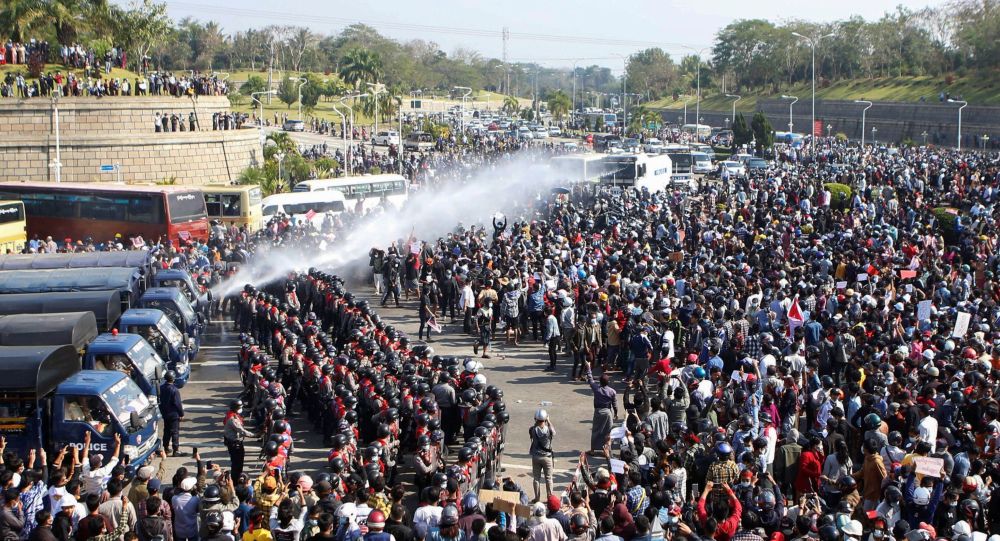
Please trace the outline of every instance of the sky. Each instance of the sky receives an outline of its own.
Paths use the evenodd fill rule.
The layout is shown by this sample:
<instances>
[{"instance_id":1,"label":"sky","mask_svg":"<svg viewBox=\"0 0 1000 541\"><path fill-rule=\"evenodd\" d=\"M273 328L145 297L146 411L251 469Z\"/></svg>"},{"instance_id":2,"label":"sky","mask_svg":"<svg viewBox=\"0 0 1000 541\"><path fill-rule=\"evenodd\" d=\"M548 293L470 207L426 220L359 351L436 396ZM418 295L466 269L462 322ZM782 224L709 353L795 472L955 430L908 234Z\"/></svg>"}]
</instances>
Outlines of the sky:
<instances>
[{"instance_id":1,"label":"sky","mask_svg":"<svg viewBox=\"0 0 1000 541\"><path fill-rule=\"evenodd\" d=\"M621 72L623 61L617 56L630 54L647 47L659 46L677 58L692 51L710 47L717 31L737 19L762 18L774 21L797 19L820 22L844 19L856 15L872 20L901 4L914 9L943 4L943 0L840 0L833 2L805 2L801 0L714 0L710 1L654 0L494 0L490 1L444 0L357 0L353 2L318 0L294 0L287 2L265 0L166 0L169 14L176 19L187 16L219 22L227 33L274 24L307 26L320 34L332 34L355 22L372 25L384 35L401 41L420 39L436 42L449 55L459 48L471 49L486 57L502 58L501 29L509 27L508 57L510 61L533 62L550 67L597 64Z\"/></svg>"}]
</instances>

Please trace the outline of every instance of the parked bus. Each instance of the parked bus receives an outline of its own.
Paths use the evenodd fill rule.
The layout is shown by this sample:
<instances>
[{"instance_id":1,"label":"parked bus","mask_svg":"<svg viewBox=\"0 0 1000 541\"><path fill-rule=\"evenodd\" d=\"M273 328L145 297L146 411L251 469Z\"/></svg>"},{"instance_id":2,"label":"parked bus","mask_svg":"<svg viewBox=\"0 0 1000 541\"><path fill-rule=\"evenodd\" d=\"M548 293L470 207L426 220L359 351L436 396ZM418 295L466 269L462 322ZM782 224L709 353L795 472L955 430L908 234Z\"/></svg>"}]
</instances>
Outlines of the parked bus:
<instances>
[{"instance_id":1,"label":"parked bus","mask_svg":"<svg viewBox=\"0 0 1000 541\"><path fill-rule=\"evenodd\" d=\"M603 125L604 128L616 127L618 123L617 113L599 112L589 112L577 113L577 120L584 125L593 129L599 129Z\"/></svg>"},{"instance_id":2,"label":"parked bus","mask_svg":"<svg viewBox=\"0 0 1000 541\"><path fill-rule=\"evenodd\" d=\"M129 238L141 237L148 242L195 239L207 241L209 234L204 197L199 189L173 186L134 185L86 183L8 182L0 184L0 199L19 199L24 203L28 235L43 238L50 236L59 241L65 238L79 239L84 235L93 237L96 242L112 239L119 233L124 239L122 243L128 243Z\"/></svg>"},{"instance_id":3,"label":"parked bus","mask_svg":"<svg viewBox=\"0 0 1000 541\"><path fill-rule=\"evenodd\" d=\"M712 130L711 126L702 124L685 124L681 127L681 131L688 134L695 135L699 139L707 138L711 136Z\"/></svg>"},{"instance_id":4,"label":"parked bus","mask_svg":"<svg viewBox=\"0 0 1000 541\"><path fill-rule=\"evenodd\" d=\"M262 213L265 220L269 220L278 214L283 214L294 219L298 222L305 221L311 222L317 229L323 224L323 215L327 213L337 214L344 212L346 208L346 198L341 192L334 190L329 191L288 193L277 194L266 197L262 203Z\"/></svg>"},{"instance_id":5,"label":"parked bus","mask_svg":"<svg viewBox=\"0 0 1000 541\"><path fill-rule=\"evenodd\" d=\"M0 201L0 254L17 253L22 251L27 241L27 234L24 204L20 201Z\"/></svg>"},{"instance_id":6,"label":"parked bus","mask_svg":"<svg viewBox=\"0 0 1000 541\"><path fill-rule=\"evenodd\" d=\"M303 181L296 185L292 192L310 192L336 190L344 194L348 210L355 210L359 200L364 200L363 209L368 210L377 206L385 199L398 209L408 198L409 181L404 177L397 174L382 174L345 177L334 179L320 179Z\"/></svg>"},{"instance_id":7,"label":"parked bus","mask_svg":"<svg viewBox=\"0 0 1000 541\"><path fill-rule=\"evenodd\" d=\"M259 186L249 185L210 185L201 186L205 199L207 215L210 220L218 220L228 225L234 223L237 227L248 226L250 231L257 231L263 226L261 210L262 192Z\"/></svg>"}]
</instances>

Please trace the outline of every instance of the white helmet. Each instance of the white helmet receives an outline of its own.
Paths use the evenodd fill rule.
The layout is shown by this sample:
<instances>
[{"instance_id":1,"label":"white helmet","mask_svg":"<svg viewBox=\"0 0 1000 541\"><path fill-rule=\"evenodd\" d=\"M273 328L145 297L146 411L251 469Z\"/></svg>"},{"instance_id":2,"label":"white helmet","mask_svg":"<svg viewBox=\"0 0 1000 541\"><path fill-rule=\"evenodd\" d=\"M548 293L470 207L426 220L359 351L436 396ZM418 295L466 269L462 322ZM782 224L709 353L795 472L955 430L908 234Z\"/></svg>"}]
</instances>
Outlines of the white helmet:
<instances>
[{"instance_id":1,"label":"white helmet","mask_svg":"<svg viewBox=\"0 0 1000 541\"><path fill-rule=\"evenodd\" d=\"M487 383L487 379L485 375L481 374L476 374L472 381L473 386L478 387L484 387Z\"/></svg>"},{"instance_id":2,"label":"white helmet","mask_svg":"<svg viewBox=\"0 0 1000 541\"><path fill-rule=\"evenodd\" d=\"M546 410L544 409L539 409L535 411L534 419L537 421L544 421L548 419L548 414Z\"/></svg>"},{"instance_id":3,"label":"white helmet","mask_svg":"<svg viewBox=\"0 0 1000 541\"><path fill-rule=\"evenodd\" d=\"M356 522L357 514L357 509L356 504L352 503L344 503L337 511L340 518L342 522L352 523Z\"/></svg>"},{"instance_id":4,"label":"white helmet","mask_svg":"<svg viewBox=\"0 0 1000 541\"><path fill-rule=\"evenodd\" d=\"M474 373L478 373L480 367L480 363L474 359L470 359L465 362L465 369L470 372Z\"/></svg>"},{"instance_id":5,"label":"white helmet","mask_svg":"<svg viewBox=\"0 0 1000 541\"><path fill-rule=\"evenodd\" d=\"M929 489L925 487L918 487L914 490L913 497L913 503L917 505L928 505L930 501L931 494Z\"/></svg>"}]
</instances>

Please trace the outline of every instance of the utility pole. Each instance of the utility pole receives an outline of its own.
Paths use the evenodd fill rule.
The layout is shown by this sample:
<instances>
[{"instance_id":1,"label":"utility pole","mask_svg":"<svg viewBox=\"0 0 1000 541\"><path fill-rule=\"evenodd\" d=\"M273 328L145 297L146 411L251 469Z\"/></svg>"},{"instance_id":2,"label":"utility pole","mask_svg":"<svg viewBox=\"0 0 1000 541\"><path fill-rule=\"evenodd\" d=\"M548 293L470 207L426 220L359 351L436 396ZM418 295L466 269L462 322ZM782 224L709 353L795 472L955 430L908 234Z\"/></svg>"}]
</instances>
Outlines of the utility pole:
<instances>
[{"instance_id":1,"label":"utility pole","mask_svg":"<svg viewBox=\"0 0 1000 541\"><path fill-rule=\"evenodd\" d=\"M268 90L272 90L273 76L274 48L273 38L270 44L270 54L268 72ZM271 103L271 95L270 92L267 96L267 104L270 105Z\"/></svg>"},{"instance_id":2,"label":"utility pole","mask_svg":"<svg viewBox=\"0 0 1000 541\"><path fill-rule=\"evenodd\" d=\"M506 94L510 94L510 74L508 64L508 44L510 35L509 28L505 26L502 30L502 35L503 47L502 58L506 79L506 85L505 90Z\"/></svg>"}]
</instances>

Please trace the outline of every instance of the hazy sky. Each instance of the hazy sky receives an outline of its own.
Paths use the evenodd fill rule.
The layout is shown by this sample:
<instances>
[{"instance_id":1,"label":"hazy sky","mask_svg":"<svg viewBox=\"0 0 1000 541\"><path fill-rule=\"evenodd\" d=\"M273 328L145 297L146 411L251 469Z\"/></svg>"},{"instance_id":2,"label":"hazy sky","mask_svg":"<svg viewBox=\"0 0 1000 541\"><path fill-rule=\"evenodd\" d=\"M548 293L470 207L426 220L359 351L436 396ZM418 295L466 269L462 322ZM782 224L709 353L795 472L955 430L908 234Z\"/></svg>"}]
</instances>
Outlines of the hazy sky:
<instances>
[{"instance_id":1,"label":"hazy sky","mask_svg":"<svg viewBox=\"0 0 1000 541\"><path fill-rule=\"evenodd\" d=\"M827 2L809 2L786 0L699 0L495 0L480 2L458 0L354 1L297 0L282 2L271 0L235 0L181 1L167 0L170 15L177 19L187 16L220 22L226 32L273 24L305 25L319 33L333 33L354 22L362 22L376 27L382 34L398 40L423 39L436 42L449 54L461 47L472 49L487 57L502 57L501 29L505 26L512 32L507 52L511 61L535 61L547 66L572 66L575 59L583 58L580 64L601 64L620 72L622 61L614 55L625 55L645 47L659 45L676 57L687 52L681 45L687 45L698 49L710 46L717 31L736 19L763 18L775 21L797 18L814 21L829 21L860 15L867 19L877 18L901 3L914 9L941 4L943 0L843 0ZM533 39L519 34L531 34L545 39Z\"/></svg>"}]
</instances>

